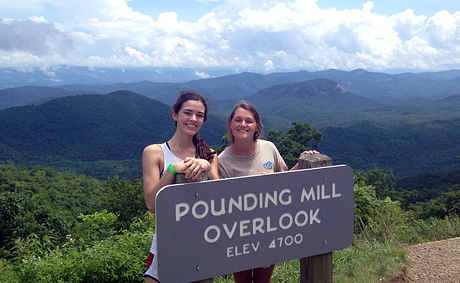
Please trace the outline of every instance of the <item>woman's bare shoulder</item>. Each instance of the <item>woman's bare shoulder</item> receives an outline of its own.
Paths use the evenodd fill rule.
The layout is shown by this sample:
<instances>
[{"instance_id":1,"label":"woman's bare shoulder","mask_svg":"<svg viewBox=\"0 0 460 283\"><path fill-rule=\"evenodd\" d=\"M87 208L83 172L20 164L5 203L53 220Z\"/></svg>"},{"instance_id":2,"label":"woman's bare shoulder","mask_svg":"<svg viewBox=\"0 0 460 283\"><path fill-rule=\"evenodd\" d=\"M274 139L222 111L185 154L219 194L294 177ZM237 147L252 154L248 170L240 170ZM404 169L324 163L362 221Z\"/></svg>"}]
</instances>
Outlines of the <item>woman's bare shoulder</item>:
<instances>
[{"instance_id":1,"label":"woman's bare shoulder","mask_svg":"<svg viewBox=\"0 0 460 283\"><path fill-rule=\"evenodd\" d=\"M152 144L145 147L143 152L144 154L153 155L162 154L162 149L160 145L158 144Z\"/></svg>"}]
</instances>

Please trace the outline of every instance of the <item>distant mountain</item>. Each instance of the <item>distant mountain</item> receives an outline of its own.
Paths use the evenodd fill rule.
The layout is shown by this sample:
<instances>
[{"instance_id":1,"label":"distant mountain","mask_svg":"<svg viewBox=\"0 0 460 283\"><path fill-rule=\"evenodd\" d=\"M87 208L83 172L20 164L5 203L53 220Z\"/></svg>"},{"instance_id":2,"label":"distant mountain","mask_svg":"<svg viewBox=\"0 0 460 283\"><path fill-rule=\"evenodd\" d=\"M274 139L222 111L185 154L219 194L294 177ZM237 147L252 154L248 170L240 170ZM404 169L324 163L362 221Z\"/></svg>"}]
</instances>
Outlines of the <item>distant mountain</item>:
<instances>
[{"instance_id":1,"label":"distant mountain","mask_svg":"<svg viewBox=\"0 0 460 283\"><path fill-rule=\"evenodd\" d=\"M21 69L15 68L0 68L0 89L24 86L56 86L82 84L87 85L100 84L130 83L142 81L161 82L170 82L174 83L190 81L199 79L203 77L217 77L235 73L235 71L223 68L206 68L205 72L199 69L159 67L118 67L111 68L89 67L70 66L62 65L49 68L44 68L40 67L34 68L25 68Z\"/></svg>"},{"instance_id":2,"label":"distant mountain","mask_svg":"<svg viewBox=\"0 0 460 283\"><path fill-rule=\"evenodd\" d=\"M354 93L381 103L396 105L414 106L433 103L431 102L453 95L460 94L460 70L454 70L439 72L390 74L375 72L370 72L360 69L349 71L331 70L312 72L304 71L281 73L274 73L266 75L254 73L241 73L214 77L203 79L187 80L188 76L182 76L183 82L172 82L168 80L158 81L153 78L149 81L148 77L153 73L142 74L138 71L134 72L138 76L129 75L116 83L104 83L108 80L102 78L98 80L98 74L103 77L110 77L112 80L120 75L110 76L111 72L106 70L92 71L88 80L84 80L85 84L64 84L73 80L62 79L59 84L54 81L48 95L44 92L45 88L37 89L42 97L62 92L73 94L92 93L105 94L119 90L129 90L170 105L175 101L179 92L185 89L195 89L219 105L222 101L235 101L254 94L271 86L302 82L317 79L326 79L333 80L340 84L346 92ZM30 103L35 100L35 94L28 97L23 95L13 99L10 94L5 95L5 90L0 90L0 109ZM78 69L74 76L77 77L87 71ZM10 78L13 73L6 73ZM12 87L7 91L11 93ZM33 85L33 79L29 85Z\"/></svg>"},{"instance_id":3,"label":"distant mountain","mask_svg":"<svg viewBox=\"0 0 460 283\"><path fill-rule=\"evenodd\" d=\"M292 121L306 122L317 128L322 128L332 126L348 126L365 121L370 121L383 127L416 123L423 121L442 120L454 118L459 116L458 109L460 109L460 95L456 95L436 101L432 99L430 104L406 106L387 105L353 93L344 91L342 85L335 81L326 79L316 79L310 81L271 86L243 99L253 103L264 117L268 118L268 126L285 130Z\"/></svg>"},{"instance_id":4,"label":"distant mountain","mask_svg":"<svg viewBox=\"0 0 460 283\"><path fill-rule=\"evenodd\" d=\"M347 127L329 127L321 129L323 136L318 150L333 158L333 164L346 164L355 169L366 171L375 169L392 170L397 177L405 177L423 172L427 172L451 170L459 170L460 162L457 157L460 152L460 117L449 120L437 120L422 123L399 125L383 128L368 122L364 122Z\"/></svg>"},{"instance_id":5,"label":"distant mountain","mask_svg":"<svg viewBox=\"0 0 460 283\"><path fill-rule=\"evenodd\" d=\"M171 108L164 104L141 95L126 91L119 91L105 95L78 95L55 99L39 105L10 108L0 111L0 127L2 131L0 138L0 154L2 163L11 163L49 166L95 177L107 177L108 168L117 170L115 164L124 164L124 168L120 168L119 176L141 177L141 167L140 160L143 148L149 144L164 142L174 134L174 122L171 116ZM224 122L219 118L212 117L203 127L201 134L210 145L221 143L221 139L226 130L222 127Z\"/></svg>"},{"instance_id":6,"label":"distant mountain","mask_svg":"<svg viewBox=\"0 0 460 283\"><path fill-rule=\"evenodd\" d=\"M19 106L25 104L29 104L40 101L48 99L56 98L58 96L76 95L79 92L70 92L62 89L49 87L25 86L23 87L11 88L0 90L0 109L3 109L14 106Z\"/></svg>"}]
</instances>

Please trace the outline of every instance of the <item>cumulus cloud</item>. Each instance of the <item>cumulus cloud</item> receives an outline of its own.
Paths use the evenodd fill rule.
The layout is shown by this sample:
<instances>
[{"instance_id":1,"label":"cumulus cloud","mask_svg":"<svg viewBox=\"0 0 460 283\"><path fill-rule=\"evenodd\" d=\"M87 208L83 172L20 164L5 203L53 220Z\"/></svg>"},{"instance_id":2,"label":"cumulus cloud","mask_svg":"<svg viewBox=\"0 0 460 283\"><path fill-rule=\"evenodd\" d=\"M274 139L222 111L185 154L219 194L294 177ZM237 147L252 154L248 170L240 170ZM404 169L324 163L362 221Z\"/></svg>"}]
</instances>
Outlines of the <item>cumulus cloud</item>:
<instances>
[{"instance_id":1,"label":"cumulus cloud","mask_svg":"<svg viewBox=\"0 0 460 283\"><path fill-rule=\"evenodd\" d=\"M135 12L125 0L82 0L71 7L63 0L31 0L31 5L39 6L45 3L66 17L64 22L51 23L41 16L25 20L4 19L0 21L0 33L7 36L0 38L0 65L6 66L14 63L13 57L20 57L23 64L29 59L31 64L40 64L45 61L49 64L64 62L69 65L110 66L142 66L202 68L211 67L226 67L241 71L245 70L267 72L297 69L316 70L334 68L348 70L358 68L375 69L398 68L431 69L443 69L458 66L460 56L460 12L453 14L443 10L429 18L423 15L416 15L411 9L389 16L373 13L376 4L371 1L365 2L360 9L319 9L316 0L265 1L261 0L228 0L193 23L181 20L175 12L162 13L155 17ZM200 76L205 76L205 72L196 72ZM196 0L207 3L213 0ZM19 0L18 6L26 0Z\"/></svg>"},{"instance_id":2,"label":"cumulus cloud","mask_svg":"<svg viewBox=\"0 0 460 283\"><path fill-rule=\"evenodd\" d=\"M44 18L36 17L28 20L10 20L0 19L0 34L3 34L0 38L0 50L11 52L23 52L35 55L43 55L56 52L64 53L68 51L72 48L72 41L70 37L56 28L53 24L44 22Z\"/></svg>"}]
</instances>

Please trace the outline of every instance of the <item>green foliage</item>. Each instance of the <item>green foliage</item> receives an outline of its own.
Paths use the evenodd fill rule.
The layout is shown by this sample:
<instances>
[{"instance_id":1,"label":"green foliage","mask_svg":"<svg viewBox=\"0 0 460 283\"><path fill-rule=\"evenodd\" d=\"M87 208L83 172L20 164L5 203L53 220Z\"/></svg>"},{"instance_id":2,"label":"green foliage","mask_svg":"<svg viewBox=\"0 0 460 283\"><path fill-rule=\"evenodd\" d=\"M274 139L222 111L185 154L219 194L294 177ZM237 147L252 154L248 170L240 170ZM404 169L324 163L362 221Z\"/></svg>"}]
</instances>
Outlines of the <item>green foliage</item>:
<instances>
[{"instance_id":1,"label":"green foliage","mask_svg":"<svg viewBox=\"0 0 460 283\"><path fill-rule=\"evenodd\" d=\"M104 182L82 176L60 173L48 168L35 167L31 169L9 165L0 166L0 236L7 241L2 243L2 254L8 261L0 261L0 276L4 282L142 282L146 258L154 231L154 216L146 211L141 182L113 177ZM376 169L365 173L355 172L354 198L355 204L355 238L351 246L341 251L334 252L334 278L336 282L375 282L380 278L394 273L406 264L401 243L411 244L460 236L460 185L454 185L430 202L411 205L412 210L406 211L393 198L404 200L406 195L397 190L392 172ZM71 193L87 191L88 197L97 197L99 202L84 201L81 205L99 207L97 211L81 214L66 226L64 220L72 214L63 213L70 208L74 210L91 211L91 207L65 206L65 200L74 203ZM276 264L272 282L298 281L300 277L298 260ZM231 275L215 277L215 282L234 282ZM273 131L273 137L280 136L280 132Z\"/></svg>"},{"instance_id":2,"label":"green foliage","mask_svg":"<svg viewBox=\"0 0 460 283\"><path fill-rule=\"evenodd\" d=\"M108 213L106 209L101 212L97 212L92 215L80 215L79 218L83 221L78 223L74 230L74 237L78 239L80 243L84 246L85 244L103 240L115 234L116 232L115 228L115 224L117 220L117 216L112 213Z\"/></svg>"},{"instance_id":3,"label":"green foliage","mask_svg":"<svg viewBox=\"0 0 460 283\"><path fill-rule=\"evenodd\" d=\"M51 168L46 168L37 166L30 169L24 166L4 165L0 165L0 179L10 180L16 186L17 190L21 194L29 194L32 201L41 205L53 212L58 212L66 216L68 220L76 222L76 217L80 214L84 214L93 213L101 209L102 195L101 191L103 183L95 178L89 177L82 175L78 176L68 173L64 173L58 172Z\"/></svg>"},{"instance_id":4,"label":"green foliage","mask_svg":"<svg viewBox=\"0 0 460 283\"><path fill-rule=\"evenodd\" d=\"M102 206L119 217L116 224L117 229L128 229L134 217L143 215L146 211L146 207L144 198L142 180L131 181L125 178L120 180L117 176L107 180L103 189L107 201Z\"/></svg>"},{"instance_id":5,"label":"green foliage","mask_svg":"<svg viewBox=\"0 0 460 283\"><path fill-rule=\"evenodd\" d=\"M450 171L430 171L407 177L395 180L397 186L401 192L410 193L411 198L409 200L406 196L407 204L404 208L407 208L409 204L414 204L418 202L426 202L432 199L434 199L442 195L442 193L450 191L454 185L460 185L460 170L452 170Z\"/></svg>"},{"instance_id":6,"label":"green foliage","mask_svg":"<svg viewBox=\"0 0 460 283\"><path fill-rule=\"evenodd\" d=\"M438 197L430 200L426 202L418 202L415 204L411 204L410 207L415 213L415 217L425 219L433 217L441 219L451 215L455 215L460 216L460 185L455 185L448 191L443 193Z\"/></svg>"},{"instance_id":7,"label":"green foliage","mask_svg":"<svg viewBox=\"0 0 460 283\"><path fill-rule=\"evenodd\" d=\"M364 283L371 282L379 282L379 279L394 274L407 264L405 257L405 252L402 246L394 243L384 243L377 241L368 241L367 239L359 237L353 241L353 245L343 250L337 251L333 253L333 262L334 282L347 283L353 283L360 282Z\"/></svg>"},{"instance_id":8,"label":"green foliage","mask_svg":"<svg viewBox=\"0 0 460 283\"><path fill-rule=\"evenodd\" d=\"M280 138L282 131L280 130L270 130L268 133L267 139L272 142L276 145L279 151L289 168L293 167L297 163L301 153L307 150L313 149L317 149L319 143L321 139L322 135L318 130L313 130L309 124L305 123L304 124L294 121L291 125L286 134Z\"/></svg>"},{"instance_id":9,"label":"green foliage","mask_svg":"<svg viewBox=\"0 0 460 283\"><path fill-rule=\"evenodd\" d=\"M39 237L46 237L56 242L62 242L69 231L70 227L70 223L65 219L59 211L52 211L46 207L32 200L29 193L23 193L18 190L15 185L10 183L4 179L0 179L0 185L1 189L0 194L0 257L7 258L11 257L10 252L15 240L22 237L23 238L33 234Z\"/></svg>"},{"instance_id":10,"label":"green foliage","mask_svg":"<svg viewBox=\"0 0 460 283\"><path fill-rule=\"evenodd\" d=\"M222 140L222 145L220 146L209 146L213 149L216 150L217 154L220 154L223 150L224 152L225 148L229 146L229 143L227 134L226 134L222 137L221 142Z\"/></svg>"},{"instance_id":11,"label":"green foliage","mask_svg":"<svg viewBox=\"0 0 460 283\"><path fill-rule=\"evenodd\" d=\"M16 274L19 280L15 282L140 282L144 281L143 272L145 268L145 263L152 237L152 233L127 233L117 236L108 238L103 241L98 242L91 247L82 251L79 251L70 247L58 249L39 257L32 255L22 257L22 260L15 265Z\"/></svg>"}]
</instances>

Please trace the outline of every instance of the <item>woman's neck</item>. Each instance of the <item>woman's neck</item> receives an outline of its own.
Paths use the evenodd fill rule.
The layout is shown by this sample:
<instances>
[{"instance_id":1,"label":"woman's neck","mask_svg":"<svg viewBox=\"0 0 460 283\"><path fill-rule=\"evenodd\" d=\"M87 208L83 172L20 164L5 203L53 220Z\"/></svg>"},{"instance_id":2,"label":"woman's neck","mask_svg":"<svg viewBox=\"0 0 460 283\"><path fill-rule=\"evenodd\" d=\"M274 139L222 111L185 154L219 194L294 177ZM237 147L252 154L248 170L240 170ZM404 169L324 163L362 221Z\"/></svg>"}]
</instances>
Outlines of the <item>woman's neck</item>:
<instances>
[{"instance_id":1,"label":"woman's neck","mask_svg":"<svg viewBox=\"0 0 460 283\"><path fill-rule=\"evenodd\" d=\"M257 141L253 141L252 139L248 141L235 141L229 148L230 152L231 152L237 155L245 156L249 156L255 153L256 148L257 144Z\"/></svg>"},{"instance_id":2,"label":"woman's neck","mask_svg":"<svg viewBox=\"0 0 460 283\"><path fill-rule=\"evenodd\" d=\"M188 156L195 156L195 146L193 143L193 136L187 135L181 135L176 132L174 136L168 141L168 144L171 150L176 156L181 157L185 156L184 158Z\"/></svg>"}]
</instances>

